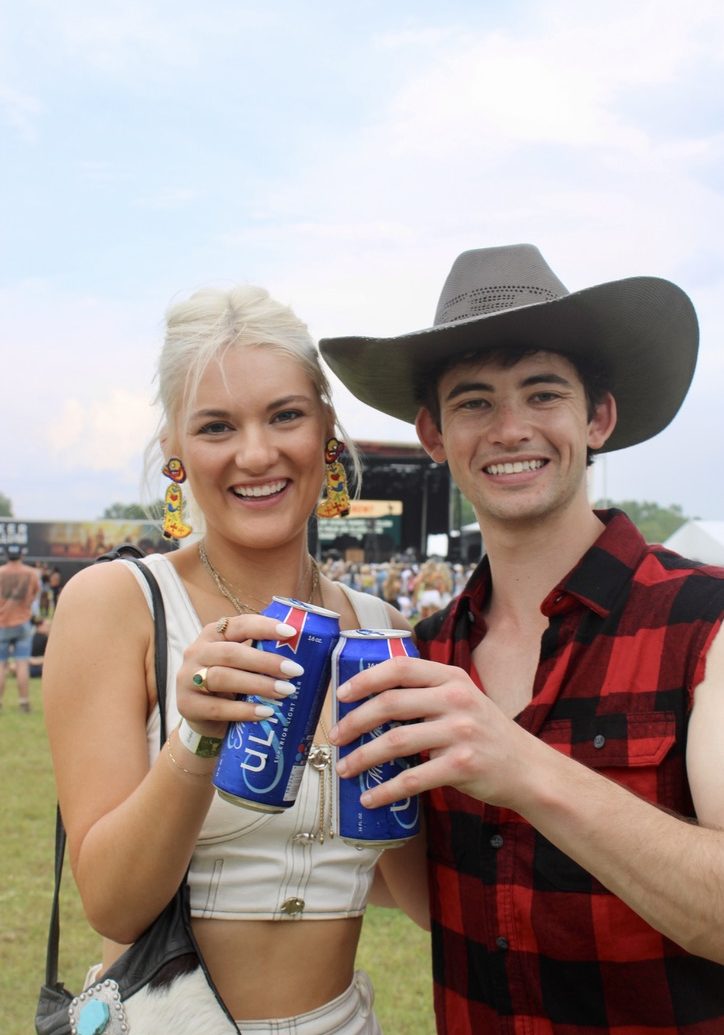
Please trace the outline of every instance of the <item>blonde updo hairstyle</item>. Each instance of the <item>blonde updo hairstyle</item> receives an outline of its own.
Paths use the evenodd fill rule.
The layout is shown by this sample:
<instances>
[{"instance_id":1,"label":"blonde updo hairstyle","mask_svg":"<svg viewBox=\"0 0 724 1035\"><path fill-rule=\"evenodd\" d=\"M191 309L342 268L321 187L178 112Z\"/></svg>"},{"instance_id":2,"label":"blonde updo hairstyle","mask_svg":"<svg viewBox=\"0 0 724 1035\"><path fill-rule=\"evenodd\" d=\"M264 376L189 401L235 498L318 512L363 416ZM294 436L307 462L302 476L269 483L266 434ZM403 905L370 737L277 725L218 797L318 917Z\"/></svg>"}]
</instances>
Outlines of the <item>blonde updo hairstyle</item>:
<instances>
[{"instance_id":1,"label":"blonde updo hairstyle","mask_svg":"<svg viewBox=\"0 0 724 1035\"><path fill-rule=\"evenodd\" d=\"M157 392L154 402L162 408L158 429L146 450L144 467L146 491L151 499L158 498L157 475L167 458L164 444L181 427L186 415L193 407L200 383L210 362L222 358L229 350L258 347L270 348L297 361L314 385L322 405L329 415L334 435L344 440L353 471L353 484L359 486L361 467L359 455L353 443L348 439L338 418L332 401L330 385L321 365L319 352L306 326L290 308L272 299L266 290L252 285L238 285L226 290L208 287L196 292L186 300L173 304L166 313L166 332L156 374ZM187 482L183 484L184 495L189 511L189 522L197 533L203 533L203 515L193 499ZM159 495L165 493L165 483Z\"/></svg>"}]
</instances>

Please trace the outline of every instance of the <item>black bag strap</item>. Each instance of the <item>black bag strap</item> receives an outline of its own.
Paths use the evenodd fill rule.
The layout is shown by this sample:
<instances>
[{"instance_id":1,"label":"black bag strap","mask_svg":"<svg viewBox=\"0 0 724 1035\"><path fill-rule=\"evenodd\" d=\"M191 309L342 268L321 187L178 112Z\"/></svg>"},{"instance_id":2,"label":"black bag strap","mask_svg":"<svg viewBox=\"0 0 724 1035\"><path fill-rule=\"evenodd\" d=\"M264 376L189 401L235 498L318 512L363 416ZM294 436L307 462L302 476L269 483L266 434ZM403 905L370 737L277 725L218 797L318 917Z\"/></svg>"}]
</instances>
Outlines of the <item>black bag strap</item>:
<instances>
[{"instance_id":1,"label":"black bag strap","mask_svg":"<svg viewBox=\"0 0 724 1035\"><path fill-rule=\"evenodd\" d=\"M167 630L164 603L157 581L147 566L140 561L144 554L131 544L124 544L98 558L98 561L109 561L119 558L132 561L144 576L149 587L152 599L155 634L155 649L154 653L157 696L160 718L160 750L164 746L167 736L166 707L167 659ZM57 987L60 928L59 898L66 842L66 834L59 805L56 805L55 858L55 879L46 956L46 986Z\"/></svg>"}]
</instances>

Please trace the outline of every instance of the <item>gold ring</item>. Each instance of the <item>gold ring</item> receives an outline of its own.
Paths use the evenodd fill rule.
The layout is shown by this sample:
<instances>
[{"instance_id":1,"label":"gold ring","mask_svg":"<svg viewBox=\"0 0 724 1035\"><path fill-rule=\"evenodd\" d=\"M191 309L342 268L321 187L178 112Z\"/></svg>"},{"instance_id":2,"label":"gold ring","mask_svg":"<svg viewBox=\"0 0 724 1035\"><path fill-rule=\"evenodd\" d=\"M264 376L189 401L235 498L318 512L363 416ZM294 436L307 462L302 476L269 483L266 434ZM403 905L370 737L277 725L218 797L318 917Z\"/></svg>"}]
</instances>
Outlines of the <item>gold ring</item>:
<instances>
[{"instance_id":1,"label":"gold ring","mask_svg":"<svg viewBox=\"0 0 724 1035\"><path fill-rule=\"evenodd\" d=\"M220 618L216 624L216 629L217 633L225 638L225 633L230 621L229 617L225 616Z\"/></svg>"},{"instance_id":2,"label":"gold ring","mask_svg":"<svg viewBox=\"0 0 724 1035\"><path fill-rule=\"evenodd\" d=\"M192 678L195 688L201 692L206 694L210 692L206 681L209 668L203 667L194 674Z\"/></svg>"}]
</instances>

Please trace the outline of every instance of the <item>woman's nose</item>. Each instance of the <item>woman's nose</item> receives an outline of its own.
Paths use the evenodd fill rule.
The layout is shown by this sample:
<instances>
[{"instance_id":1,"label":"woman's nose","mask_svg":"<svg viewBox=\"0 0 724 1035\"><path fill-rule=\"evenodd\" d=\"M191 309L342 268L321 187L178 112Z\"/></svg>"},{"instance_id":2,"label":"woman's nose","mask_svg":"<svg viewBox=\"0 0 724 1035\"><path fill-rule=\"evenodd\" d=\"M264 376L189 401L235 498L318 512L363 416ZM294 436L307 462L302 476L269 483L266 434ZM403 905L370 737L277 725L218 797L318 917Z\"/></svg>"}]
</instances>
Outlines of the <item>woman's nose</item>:
<instances>
[{"instance_id":1,"label":"woman's nose","mask_svg":"<svg viewBox=\"0 0 724 1035\"><path fill-rule=\"evenodd\" d=\"M237 467L241 470L257 473L265 471L276 459L278 452L269 437L263 430L247 430L237 447L235 460Z\"/></svg>"}]
</instances>

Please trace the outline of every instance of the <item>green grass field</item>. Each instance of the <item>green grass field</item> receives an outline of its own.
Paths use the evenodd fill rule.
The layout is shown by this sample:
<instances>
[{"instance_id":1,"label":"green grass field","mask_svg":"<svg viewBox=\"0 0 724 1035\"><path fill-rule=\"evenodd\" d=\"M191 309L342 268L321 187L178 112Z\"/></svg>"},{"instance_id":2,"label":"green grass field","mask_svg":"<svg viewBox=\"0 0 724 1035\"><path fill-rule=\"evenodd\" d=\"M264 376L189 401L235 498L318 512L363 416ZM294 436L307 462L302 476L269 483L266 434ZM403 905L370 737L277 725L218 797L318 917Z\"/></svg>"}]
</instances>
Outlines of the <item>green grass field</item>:
<instances>
[{"instance_id":1,"label":"green grass field","mask_svg":"<svg viewBox=\"0 0 724 1035\"><path fill-rule=\"evenodd\" d=\"M0 722L0 786L2 797L0 830L0 996L3 1035L29 1035L34 1029L34 1012L39 988L44 978L45 952L52 887L55 792L43 722L38 681L31 687L32 713L18 712L16 683L9 677ZM372 908L367 912L358 963L370 973L376 988L376 1008L383 1030L390 1035L434 1035L428 936L397 911ZM60 977L71 990L79 991L88 964L98 957L98 937L85 924L70 873L63 882Z\"/></svg>"}]
</instances>

